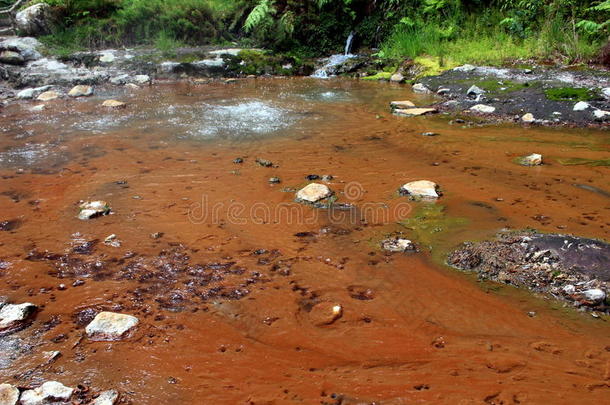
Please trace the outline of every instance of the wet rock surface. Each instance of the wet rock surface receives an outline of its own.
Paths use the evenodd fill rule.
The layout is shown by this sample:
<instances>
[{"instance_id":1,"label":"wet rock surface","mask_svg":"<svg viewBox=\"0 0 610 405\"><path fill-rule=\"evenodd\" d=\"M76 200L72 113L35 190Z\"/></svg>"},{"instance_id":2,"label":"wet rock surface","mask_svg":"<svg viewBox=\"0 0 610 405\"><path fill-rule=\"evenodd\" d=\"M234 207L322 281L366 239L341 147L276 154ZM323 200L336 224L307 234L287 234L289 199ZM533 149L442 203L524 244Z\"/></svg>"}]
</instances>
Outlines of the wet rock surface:
<instances>
[{"instance_id":1,"label":"wet rock surface","mask_svg":"<svg viewBox=\"0 0 610 405\"><path fill-rule=\"evenodd\" d=\"M37 307L33 304L29 303L16 304L0 303L0 335L8 334L25 327L29 319L35 312Z\"/></svg>"},{"instance_id":2,"label":"wet rock surface","mask_svg":"<svg viewBox=\"0 0 610 405\"><path fill-rule=\"evenodd\" d=\"M67 403L75 389L67 387L60 383L55 381L49 381L44 383L39 387L31 390L27 390L22 393L20 399L20 403L23 405L41 405L57 403Z\"/></svg>"},{"instance_id":3,"label":"wet rock surface","mask_svg":"<svg viewBox=\"0 0 610 405\"><path fill-rule=\"evenodd\" d=\"M9 384L3 383L5 384L0 384L0 405L17 405L19 398L20 393L17 388Z\"/></svg>"},{"instance_id":4,"label":"wet rock surface","mask_svg":"<svg viewBox=\"0 0 610 405\"><path fill-rule=\"evenodd\" d=\"M431 199L435 199L440 197L438 190L438 185L432 181L426 180L419 180L404 184L399 190L401 194L408 195L415 198Z\"/></svg>"},{"instance_id":5,"label":"wet rock surface","mask_svg":"<svg viewBox=\"0 0 610 405\"><path fill-rule=\"evenodd\" d=\"M524 233L501 233L496 240L477 243L466 243L448 256L448 263L456 268L477 272L480 278L493 280L531 289L538 292L548 293L556 297L572 302L574 305L608 311L610 307L605 300L610 289L610 245L602 241L559 234L542 234L528 232Z\"/></svg>"},{"instance_id":6,"label":"wet rock surface","mask_svg":"<svg viewBox=\"0 0 610 405\"><path fill-rule=\"evenodd\" d=\"M118 340L123 338L129 332L138 325L139 321L136 317L130 315L107 312L99 312L86 328L86 332L89 338L96 340Z\"/></svg>"},{"instance_id":7,"label":"wet rock surface","mask_svg":"<svg viewBox=\"0 0 610 405\"><path fill-rule=\"evenodd\" d=\"M445 72L437 76L424 77L419 81L431 90L444 89L440 94L446 101L436 105L440 110L453 112L470 111L487 114L489 120L506 120L519 122L524 117L523 122L545 125L567 124L574 125L597 125L599 120L605 120L604 111L610 109L610 101L603 94L603 89L608 87L610 77L606 72L542 67L535 67L531 69L505 68L466 65ZM575 99L555 100L548 97L547 90L562 88L584 89L591 92L590 99L582 100ZM476 107L483 104L487 107ZM588 107L584 108L584 100Z\"/></svg>"},{"instance_id":8,"label":"wet rock surface","mask_svg":"<svg viewBox=\"0 0 610 405\"><path fill-rule=\"evenodd\" d=\"M315 183L311 183L297 192L296 195L296 201L300 202L311 203L315 203L331 196L332 192L329 187L323 184Z\"/></svg>"}]
</instances>

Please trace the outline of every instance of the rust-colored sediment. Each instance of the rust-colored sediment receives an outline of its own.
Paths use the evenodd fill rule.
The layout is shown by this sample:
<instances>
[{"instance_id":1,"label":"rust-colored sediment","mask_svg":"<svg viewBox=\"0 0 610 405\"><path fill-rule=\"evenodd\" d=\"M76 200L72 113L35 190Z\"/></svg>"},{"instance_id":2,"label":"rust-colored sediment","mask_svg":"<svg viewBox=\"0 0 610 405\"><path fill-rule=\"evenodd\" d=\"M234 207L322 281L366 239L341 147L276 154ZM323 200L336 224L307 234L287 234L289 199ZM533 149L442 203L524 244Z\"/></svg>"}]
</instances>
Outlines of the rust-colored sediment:
<instances>
[{"instance_id":1,"label":"rust-colored sediment","mask_svg":"<svg viewBox=\"0 0 610 405\"><path fill-rule=\"evenodd\" d=\"M20 167L5 163L0 173L1 220L20 220L15 230L0 232L0 257L7 267L0 271L0 292L15 302L31 301L41 307L31 327L3 339L22 339L33 346L23 354L0 348L15 359L0 361L0 381L25 386L51 379L73 386L83 383L98 389L118 388L124 400L136 404L202 403L207 404L360 403L403 404L421 402L444 404L606 403L610 392L610 337L607 321L562 308L562 304L507 287L478 283L472 277L440 265L442 253L463 240L488 237L503 227L535 227L544 231L608 238L610 199L573 185L582 184L608 190L607 167L561 166L556 159L564 157L601 158L608 154L608 132L508 127L463 128L447 124L443 117L406 119L389 116L386 106L391 99L417 98L397 86L301 80L257 80L226 86L161 85L128 98L128 109L111 113L119 117L161 102L177 105L231 98L282 100L282 96L323 86L357 94L356 100L317 102L304 99L289 106L304 111L297 124L277 136L243 140L180 140L176 129L165 128L154 115L136 130L125 122L104 134L68 131L56 124L75 115L95 117L101 99L56 101L43 114L50 122L29 125L26 105L8 107L1 117L3 151L27 143L57 142L54 151L70 157L55 163ZM432 254L385 255L374 246L384 235L403 229L395 222L412 214L396 191L401 184L422 178L440 183L447 215L469 219L468 225L451 233L440 233ZM309 173L334 175L329 185L341 200L361 208L355 217L344 211L331 218L312 208L292 204L294 193L282 189L302 187ZM82 337L88 308L134 314L142 321L133 335L120 342L92 342ZM85 222L75 218L81 198L108 200L114 214ZM342 305L342 317L326 325L311 308L321 301ZM541 167L521 167L512 162L516 156L541 152L548 163ZM88 255L70 252L78 233L84 240L101 240ZM40 352L58 349L63 355L51 364L41 366ZM113 233L123 242L121 247L105 246L102 241ZM258 157L273 161L279 167L265 168L254 163ZM279 186L267 183L273 175L282 178ZM441 133L436 137L420 136L428 130ZM244 157L244 164L232 163L235 157Z\"/></svg>"}]
</instances>

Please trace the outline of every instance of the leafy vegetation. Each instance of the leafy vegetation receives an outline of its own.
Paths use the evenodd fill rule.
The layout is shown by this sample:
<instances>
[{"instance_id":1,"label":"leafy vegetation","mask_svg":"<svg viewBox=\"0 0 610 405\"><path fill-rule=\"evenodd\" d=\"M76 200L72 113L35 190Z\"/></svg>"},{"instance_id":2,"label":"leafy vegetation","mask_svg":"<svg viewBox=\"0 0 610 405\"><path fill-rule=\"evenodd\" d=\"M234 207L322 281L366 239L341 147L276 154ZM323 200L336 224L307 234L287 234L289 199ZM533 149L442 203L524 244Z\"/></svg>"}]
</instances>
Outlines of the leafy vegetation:
<instances>
[{"instance_id":1,"label":"leafy vegetation","mask_svg":"<svg viewBox=\"0 0 610 405\"><path fill-rule=\"evenodd\" d=\"M202 44L232 42L268 48L301 57L325 55L342 51L345 39L351 32L355 33L355 46L378 49L377 56L389 64L409 58L419 58L432 64L427 68L434 70L466 63L500 64L510 60L536 58L566 63L585 62L594 59L602 46L607 43L610 31L610 0L216 0L44 0L61 13L63 23L46 42L65 52L72 49L114 45L153 44L166 49L182 44Z\"/></svg>"}]
</instances>

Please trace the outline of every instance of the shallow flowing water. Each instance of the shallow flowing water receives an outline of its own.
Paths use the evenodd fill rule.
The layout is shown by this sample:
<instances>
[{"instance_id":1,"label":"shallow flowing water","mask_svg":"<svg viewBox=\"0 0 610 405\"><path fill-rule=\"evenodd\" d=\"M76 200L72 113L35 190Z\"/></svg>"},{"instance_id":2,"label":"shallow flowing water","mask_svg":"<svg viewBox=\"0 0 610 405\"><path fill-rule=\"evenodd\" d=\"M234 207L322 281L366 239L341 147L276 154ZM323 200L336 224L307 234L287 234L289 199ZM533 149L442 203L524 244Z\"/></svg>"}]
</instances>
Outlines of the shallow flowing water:
<instances>
[{"instance_id":1,"label":"shallow flowing water","mask_svg":"<svg viewBox=\"0 0 610 405\"><path fill-rule=\"evenodd\" d=\"M430 101L396 85L337 80L293 79L256 79L225 85L162 84L133 93L99 89L93 98L50 102L45 112L30 112L33 103L10 105L0 113L0 176L1 221L11 221L0 234L0 292L15 302L30 301L42 307L30 327L0 339L0 380L27 387L51 379L73 386L84 384L95 390L118 388L125 403L143 404L194 403L329 403L545 403L607 402L610 379L610 330L606 320L564 308L563 304L498 284L478 283L474 277L442 265L446 253L462 241L488 238L503 228L530 228L608 239L610 199L607 166L563 166L559 160L607 158L610 142L608 131L450 125L444 116L405 119L388 114L389 101L410 99L422 105ZM133 314L142 322L129 338L116 342L93 342L84 337L84 327L100 309ZM294 192L308 183L309 174L334 176L328 184L341 202L355 206L349 210L319 210L293 203ZM421 179L436 181L444 191L433 219L400 225L427 207L398 195L397 190L405 182ZM420 242L420 253L388 256L376 247L385 236L399 232ZM80 199L108 201L114 214L84 222L76 218ZM321 301L343 306L343 316L330 325L319 325L312 308ZM544 155L545 166L521 167L513 159L535 152ZM102 110L99 104L110 97L128 102L126 110ZM59 350L63 356L47 364L42 352ZM122 243L118 247L102 242L111 233ZM273 168L256 165L257 158L273 161ZM281 184L269 184L269 177L281 177ZM431 138L420 134L432 131L440 134Z\"/></svg>"}]
</instances>

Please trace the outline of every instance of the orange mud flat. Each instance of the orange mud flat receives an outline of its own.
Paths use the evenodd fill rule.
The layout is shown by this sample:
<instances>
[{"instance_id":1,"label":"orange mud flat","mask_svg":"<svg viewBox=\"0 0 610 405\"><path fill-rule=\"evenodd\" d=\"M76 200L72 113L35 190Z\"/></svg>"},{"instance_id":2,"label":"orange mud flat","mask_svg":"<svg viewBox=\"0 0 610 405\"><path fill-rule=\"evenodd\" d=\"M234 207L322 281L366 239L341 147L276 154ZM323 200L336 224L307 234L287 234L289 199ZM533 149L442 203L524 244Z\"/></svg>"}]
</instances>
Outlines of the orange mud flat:
<instances>
[{"instance_id":1,"label":"orange mud flat","mask_svg":"<svg viewBox=\"0 0 610 405\"><path fill-rule=\"evenodd\" d=\"M429 101L398 86L344 81L257 79L229 85L162 85L128 94L116 89L99 89L93 98L50 101L43 112L29 112L32 103L13 104L1 111L0 168L1 221L8 221L0 235L0 294L15 303L32 302L40 307L32 323L22 330L0 338L0 381L26 388L51 380L92 392L117 388L123 404L541 404L610 403L610 328L608 318L566 308L563 303L500 284L484 283L443 264L448 252L462 241L487 239L503 228L528 228L608 239L610 199L592 190L609 190L607 166L564 165L565 159L607 159L610 137L607 131L449 125L445 116L405 118L389 115L389 101L409 99L422 106ZM102 310L135 315L141 323L120 341L98 342L85 337L85 326ZM295 192L312 181L328 185L345 209L317 209L294 202ZM444 195L435 203L413 202L396 192L402 184L423 178L438 183ZM399 232L419 245L418 253L392 254L380 251L379 241ZM83 221L76 218L80 200L107 200L113 214ZM442 205L444 216L429 226L404 227L399 222L417 217L424 204ZM536 152L545 156L543 167L516 166L514 158ZM124 110L103 110L99 106L106 97L128 102ZM311 175L333 175L327 182L305 179ZM48 350L62 352L54 361L43 360ZM256 158L273 162L270 168L256 163ZM440 134L434 138L420 135L432 131ZM271 177L280 177L281 184L269 183Z\"/></svg>"}]
</instances>

